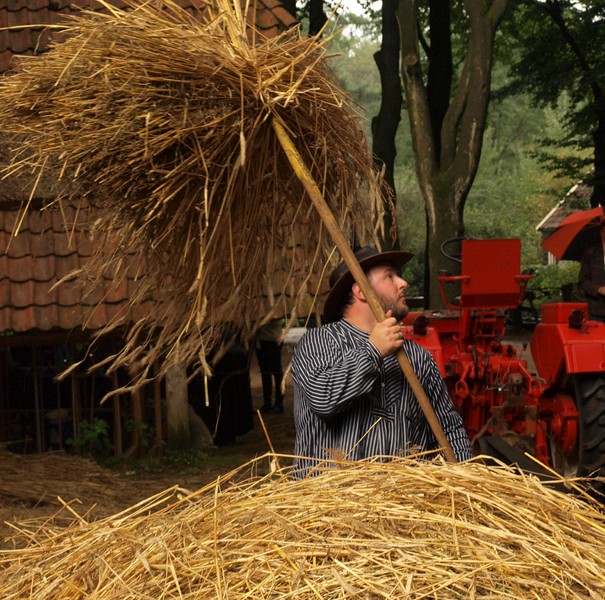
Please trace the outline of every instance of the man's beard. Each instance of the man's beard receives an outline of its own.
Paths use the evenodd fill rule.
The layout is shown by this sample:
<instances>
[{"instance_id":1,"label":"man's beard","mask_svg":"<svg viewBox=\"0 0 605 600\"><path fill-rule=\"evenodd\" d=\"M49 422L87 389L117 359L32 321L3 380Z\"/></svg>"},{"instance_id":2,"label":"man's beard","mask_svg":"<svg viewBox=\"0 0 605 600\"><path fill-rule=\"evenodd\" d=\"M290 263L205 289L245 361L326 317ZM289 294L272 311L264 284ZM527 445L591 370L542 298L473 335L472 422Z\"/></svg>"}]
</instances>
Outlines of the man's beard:
<instances>
[{"instance_id":1,"label":"man's beard","mask_svg":"<svg viewBox=\"0 0 605 600\"><path fill-rule=\"evenodd\" d=\"M409 312L409 308L404 299L402 304L394 303L383 296L377 293L376 295L385 313L389 310L393 311L392 312L392 316L395 317L398 322L402 322Z\"/></svg>"}]
</instances>

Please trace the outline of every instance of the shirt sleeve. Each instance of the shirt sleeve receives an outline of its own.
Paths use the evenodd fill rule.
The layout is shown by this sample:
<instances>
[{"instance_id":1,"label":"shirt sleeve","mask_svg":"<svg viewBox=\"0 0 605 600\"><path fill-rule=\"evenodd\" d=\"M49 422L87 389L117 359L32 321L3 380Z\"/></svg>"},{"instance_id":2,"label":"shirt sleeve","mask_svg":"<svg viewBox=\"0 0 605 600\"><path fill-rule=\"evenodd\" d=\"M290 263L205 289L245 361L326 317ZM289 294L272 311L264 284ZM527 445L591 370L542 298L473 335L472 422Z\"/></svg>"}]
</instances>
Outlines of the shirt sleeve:
<instances>
[{"instance_id":1,"label":"shirt sleeve","mask_svg":"<svg viewBox=\"0 0 605 600\"><path fill-rule=\"evenodd\" d=\"M322 327L309 330L298 343L292 362L292 377L309 409L318 417L329 418L347 409L351 404L370 391L379 375L381 356L375 346L367 340L360 341L355 345L348 349L336 339L335 334Z\"/></svg>"}]
</instances>

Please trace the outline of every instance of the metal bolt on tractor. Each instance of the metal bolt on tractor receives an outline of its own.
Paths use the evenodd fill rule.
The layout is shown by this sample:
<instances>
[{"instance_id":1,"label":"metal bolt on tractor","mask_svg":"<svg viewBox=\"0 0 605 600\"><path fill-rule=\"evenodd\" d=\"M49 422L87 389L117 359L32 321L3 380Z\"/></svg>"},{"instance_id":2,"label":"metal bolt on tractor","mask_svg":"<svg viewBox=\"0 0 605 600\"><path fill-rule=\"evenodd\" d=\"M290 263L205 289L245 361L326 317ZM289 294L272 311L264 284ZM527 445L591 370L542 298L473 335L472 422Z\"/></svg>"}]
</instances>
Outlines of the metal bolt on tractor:
<instances>
[{"instance_id":1,"label":"metal bolt on tractor","mask_svg":"<svg viewBox=\"0 0 605 600\"><path fill-rule=\"evenodd\" d=\"M429 350L435 358L471 439L475 453L494 457L542 476L548 476L551 469L567 477L594 477L592 489L600 494L605 491L605 462L605 324L587 320L587 304L578 302L560 302L541 305L541 317L532 334L530 348L536 372L530 372L527 360L523 359L511 343L506 343L506 310L515 309L521 304L530 275L520 275L521 244L519 239L472 240L461 239L461 263L461 275L439 274L439 285L446 309L410 313L405 321L404 334Z\"/></svg>"}]
</instances>

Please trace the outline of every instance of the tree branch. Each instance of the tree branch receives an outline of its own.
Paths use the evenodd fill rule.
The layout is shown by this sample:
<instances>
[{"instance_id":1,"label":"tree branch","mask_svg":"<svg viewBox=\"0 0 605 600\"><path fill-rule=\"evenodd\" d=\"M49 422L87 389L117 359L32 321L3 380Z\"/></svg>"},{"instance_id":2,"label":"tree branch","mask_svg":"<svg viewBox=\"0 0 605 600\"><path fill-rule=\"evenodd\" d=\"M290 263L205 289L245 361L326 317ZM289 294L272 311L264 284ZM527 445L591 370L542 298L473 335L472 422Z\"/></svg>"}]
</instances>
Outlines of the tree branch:
<instances>
[{"instance_id":1,"label":"tree branch","mask_svg":"<svg viewBox=\"0 0 605 600\"><path fill-rule=\"evenodd\" d=\"M397 11L400 31L401 51L401 69L414 148L418 178L421 186L431 179L433 173L436 169L435 150L433 140L433 133L426 91L424 85L419 50L419 43L417 25L417 9L415 0L400 0Z\"/></svg>"}]
</instances>

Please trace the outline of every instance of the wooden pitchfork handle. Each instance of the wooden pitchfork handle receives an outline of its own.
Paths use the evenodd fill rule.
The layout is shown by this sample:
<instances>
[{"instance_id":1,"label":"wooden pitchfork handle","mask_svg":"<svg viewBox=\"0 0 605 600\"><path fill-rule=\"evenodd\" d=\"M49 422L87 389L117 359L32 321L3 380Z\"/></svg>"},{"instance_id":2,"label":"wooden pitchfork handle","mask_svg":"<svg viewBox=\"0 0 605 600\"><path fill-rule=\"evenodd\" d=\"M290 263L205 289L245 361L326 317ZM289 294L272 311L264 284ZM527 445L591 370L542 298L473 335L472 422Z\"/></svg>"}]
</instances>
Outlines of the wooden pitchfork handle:
<instances>
[{"instance_id":1,"label":"wooden pitchfork handle","mask_svg":"<svg viewBox=\"0 0 605 600\"><path fill-rule=\"evenodd\" d=\"M295 173L304 186L321 218L330 233L346 264L365 297L377 321L382 322L385 318L384 312L360 265L339 227L335 218L320 191L312 176L283 126L274 116L271 122L278 139ZM415 373L403 348L396 351L396 357L401 368L410 385L438 443L443 450L447 462L458 462L450 444L446 437L436 414L424 390Z\"/></svg>"}]
</instances>

